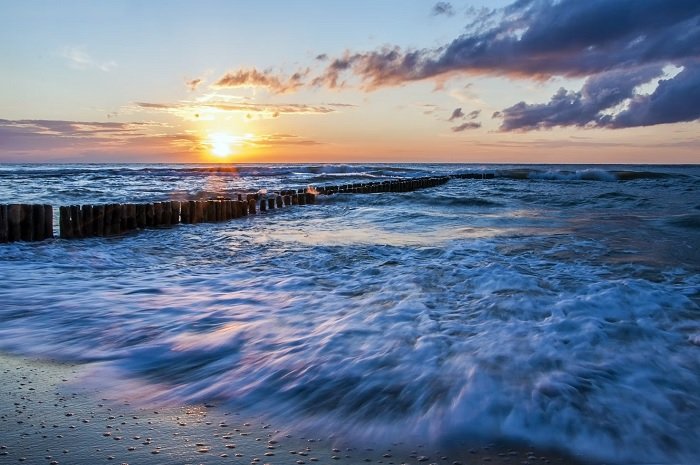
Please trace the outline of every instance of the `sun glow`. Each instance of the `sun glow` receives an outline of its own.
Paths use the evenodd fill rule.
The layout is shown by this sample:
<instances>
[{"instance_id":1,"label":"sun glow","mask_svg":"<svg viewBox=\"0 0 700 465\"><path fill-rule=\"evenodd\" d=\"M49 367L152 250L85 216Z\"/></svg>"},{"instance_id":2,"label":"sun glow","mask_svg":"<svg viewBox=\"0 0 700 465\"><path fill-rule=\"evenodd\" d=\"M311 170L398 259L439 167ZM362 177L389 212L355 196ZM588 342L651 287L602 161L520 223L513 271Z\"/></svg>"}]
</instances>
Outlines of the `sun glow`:
<instances>
[{"instance_id":1,"label":"sun glow","mask_svg":"<svg viewBox=\"0 0 700 465\"><path fill-rule=\"evenodd\" d=\"M207 138L206 143L209 147L210 153L216 157L221 158L226 158L237 152L243 143L254 138L251 133L243 136L237 136L232 134L221 132L216 133L210 133Z\"/></svg>"}]
</instances>

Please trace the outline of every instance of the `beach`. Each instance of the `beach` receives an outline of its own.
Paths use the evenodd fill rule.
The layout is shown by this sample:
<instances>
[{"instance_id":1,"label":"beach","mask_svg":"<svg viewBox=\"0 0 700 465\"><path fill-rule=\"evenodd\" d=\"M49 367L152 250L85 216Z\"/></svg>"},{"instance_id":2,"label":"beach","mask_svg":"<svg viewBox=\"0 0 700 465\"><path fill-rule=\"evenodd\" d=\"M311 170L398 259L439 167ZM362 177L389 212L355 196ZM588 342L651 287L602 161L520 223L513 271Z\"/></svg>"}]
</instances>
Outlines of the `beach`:
<instances>
[{"instance_id":1,"label":"beach","mask_svg":"<svg viewBox=\"0 0 700 465\"><path fill-rule=\"evenodd\" d=\"M474 444L469 449L446 451L432 450L420 444L347 444L342 438L296 435L274 429L272 425L258 419L243 418L238 414L212 404L140 406L128 402L129 392L121 398L106 398L98 391L81 387L80 380L86 369L78 365L30 359L2 354L0 358L1 379L0 384L0 457L2 463L94 464L99 463L165 464L286 463L337 463L341 464L382 463L389 465L403 463L486 463L497 464L541 463L571 465L583 463L561 455L516 445Z\"/></svg>"},{"instance_id":2,"label":"beach","mask_svg":"<svg viewBox=\"0 0 700 465\"><path fill-rule=\"evenodd\" d=\"M8 463L95 463L240 463L357 462L408 463L697 463L700 432L699 325L700 285L700 174L697 167L606 166L370 165L254 165L225 169L203 165L8 165L0 168L0 201L63 205L187 200L250 192L265 196L278 190L433 175L489 173L492 177L454 178L440 186L409 192L319 194L314 205L293 205L227 221L145 229L118 236L3 244L0 249L0 348L3 352L1 436Z\"/></svg>"}]
</instances>

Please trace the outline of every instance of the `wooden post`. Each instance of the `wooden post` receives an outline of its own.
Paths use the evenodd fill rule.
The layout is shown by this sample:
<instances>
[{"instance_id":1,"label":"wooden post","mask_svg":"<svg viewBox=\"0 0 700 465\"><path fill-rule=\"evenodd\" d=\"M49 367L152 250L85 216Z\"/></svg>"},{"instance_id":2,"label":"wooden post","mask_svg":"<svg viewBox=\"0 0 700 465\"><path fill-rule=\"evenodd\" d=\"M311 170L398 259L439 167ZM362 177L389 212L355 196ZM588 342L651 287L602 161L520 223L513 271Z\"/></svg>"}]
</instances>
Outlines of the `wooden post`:
<instances>
[{"instance_id":1,"label":"wooden post","mask_svg":"<svg viewBox=\"0 0 700 465\"><path fill-rule=\"evenodd\" d=\"M82 238L81 220L80 211L80 206L76 205L71 205L70 208L71 228L72 232L71 237L74 238Z\"/></svg>"},{"instance_id":2,"label":"wooden post","mask_svg":"<svg viewBox=\"0 0 700 465\"><path fill-rule=\"evenodd\" d=\"M161 226L170 226L172 219L172 206L170 201L161 202L162 208Z\"/></svg>"},{"instance_id":3,"label":"wooden post","mask_svg":"<svg viewBox=\"0 0 700 465\"><path fill-rule=\"evenodd\" d=\"M42 205L43 211L43 216L44 222L43 233L44 239L50 239L54 237L53 228L53 209L51 205L45 204Z\"/></svg>"},{"instance_id":4,"label":"wooden post","mask_svg":"<svg viewBox=\"0 0 700 465\"><path fill-rule=\"evenodd\" d=\"M155 207L153 203L149 203L145 205L146 225L146 227L153 227L155 222Z\"/></svg>"},{"instance_id":5,"label":"wooden post","mask_svg":"<svg viewBox=\"0 0 700 465\"><path fill-rule=\"evenodd\" d=\"M44 239L43 234L44 229L43 210L43 205L38 204L30 205L31 225L32 229L30 233L31 233L31 240L36 241L40 241Z\"/></svg>"},{"instance_id":6,"label":"wooden post","mask_svg":"<svg viewBox=\"0 0 700 465\"><path fill-rule=\"evenodd\" d=\"M306 199L305 199L307 204L315 204L316 196L315 194L309 192L305 194Z\"/></svg>"},{"instance_id":7,"label":"wooden post","mask_svg":"<svg viewBox=\"0 0 700 465\"><path fill-rule=\"evenodd\" d=\"M8 205L0 205L0 243L4 243L8 242Z\"/></svg>"},{"instance_id":8,"label":"wooden post","mask_svg":"<svg viewBox=\"0 0 700 465\"><path fill-rule=\"evenodd\" d=\"M281 208L284 206L283 197L282 195L277 195L275 199L276 200L277 208Z\"/></svg>"},{"instance_id":9,"label":"wooden post","mask_svg":"<svg viewBox=\"0 0 700 465\"><path fill-rule=\"evenodd\" d=\"M206 221L209 222L215 222L217 221L216 210L216 201L214 200L209 200L207 201L206 210Z\"/></svg>"},{"instance_id":10,"label":"wooden post","mask_svg":"<svg viewBox=\"0 0 700 465\"><path fill-rule=\"evenodd\" d=\"M275 209L276 207L276 199L273 197L271 197L267 199L268 205L268 209Z\"/></svg>"},{"instance_id":11,"label":"wooden post","mask_svg":"<svg viewBox=\"0 0 700 465\"><path fill-rule=\"evenodd\" d=\"M143 230L146 226L146 204L135 204L136 227Z\"/></svg>"},{"instance_id":12,"label":"wooden post","mask_svg":"<svg viewBox=\"0 0 700 465\"><path fill-rule=\"evenodd\" d=\"M175 225L180 223L181 203L180 201L171 201L171 223L169 224Z\"/></svg>"},{"instance_id":13,"label":"wooden post","mask_svg":"<svg viewBox=\"0 0 700 465\"><path fill-rule=\"evenodd\" d=\"M249 199L248 202L248 210L250 215L256 214L256 200L254 199Z\"/></svg>"},{"instance_id":14,"label":"wooden post","mask_svg":"<svg viewBox=\"0 0 700 465\"><path fill-rule=\"evenodd\" d=\"M70 211L69 207L65 206L59 206L59 237L63 239L70 239L72 236L72 232L70 226Z\"/></svg>"},{"instance_id":15,"label":"wooden post","mask_svg":"<svg viewBox=\"0 0 700 465\"><path fill-rule=\"evenodd\" d=\"M299 205L305 205L306 203L306 194L304 193L299 193L301 194L297 194L298 202Z\"/></svg>"},{"instance_id":16,"label":"wooden post","mask_svg":"<svg viewBox=\"0 0 700 465\"><path fill-rule=\"evenodd\" d=\"M94 232L96 236L100 237L105 235L105 205L94 205L93 210Z\"/></svg>"},{"instance_id":17,"label":"wooden post","mask_svg":"<svg viewBox=\"0 0 700 465\"><path fill-rule=\"evenodd\" d=\"M198 200L196 203L197 218L197 222L206 222L206 201L204 200Z\"/></svg>"},{"instance_id":18,"label":"wooden post","mask_svg":"<svg viewBox=\"0 0 700 465\"><path fill-rule=\"evenodd\" d=\"M8 207L8 241L12 242L21 240L21 204L9 204Z\"/></svg>"},{"instance_id":19,"label":"wooden post","mask_svg":"<svg viewBox=\"0 0 700 465\"><path fill-rule=\"evenodd\" d=\"M153 221L153 226L156 227L160 226L162 224L163 214L163 204L160 202L154 202L153 205L154 212Z\"/></svg>"},{"instance_id":20,"label":"wooden post","mask_svg":"<svg viewBox=\"0 0 700 465\"><path fill-rule=\"evenodd\" d=\"M93 210L91 205L82 205L80 209L80 221L81 237L89 237L93 236Z\"/></svg>"},{"instance_id":21,"label":"wooden post","mask_svg":"<svg viewBox=\"0 0 700 465\"><path fill-rule=\"evenodd\" d=\"M199 222L197 201L192 200L188 202L189 206L189 214L188 218L190 223L194 224Z\"/></svg>"},{"instance_id":22,"label":"wooden post","mask_svg":"<svg viewBox=\"0 0 700 465\"><path fill-rule=\"evenodd\" d=\"M110 231L111 235L117 235L122 233L121 225L122 221L121 222L123 211L121 204L111 204L112 213L110 223Z\"/></svg>"},{"instance_id":23,"label":"wooden post","mask_svg":"<svg viewBox=\"0 0 700 465\"><path fill-rule=\"evenodd\" d=\"M189 213L190 207L190 203L187 201L182 201L180 204L180 222L184 224L186 224L190 223L190 217Z\"/></svg>"},{"instance_id":24,"label":"wooden post","mask_svg":"<svg viewBox=\"0 0 700 465\"><path fill-rule=\"evenodd\" d=\"M22 241L31 241L33 237L32 235L33 231L32 205L26 204L21 204L21 213L20 224L21 228L20 237Z\"/></svg>"},{"instance_id":25,"label":"wooden post","mask_svg":"<svg viewBox=\"0 0 700 465\"><path fill-rule=\"evenodd\" d=\"M104 217L102 222L103 230L103 236L109 236L112 234L111 229L113 210L113 204L105 204L104 207Z\"/></svg>"},{"instance_id":26,"label":"wooden post","mask_svg":"<svg viewBox=\"0 0 700 465\"><path fill-rule=\"evenodd\" d=\"M260 207L259 205L260 212L263 212L267 210L267 199L263 198L261 199L260 200Z\"/></svg>"}]
</instances>

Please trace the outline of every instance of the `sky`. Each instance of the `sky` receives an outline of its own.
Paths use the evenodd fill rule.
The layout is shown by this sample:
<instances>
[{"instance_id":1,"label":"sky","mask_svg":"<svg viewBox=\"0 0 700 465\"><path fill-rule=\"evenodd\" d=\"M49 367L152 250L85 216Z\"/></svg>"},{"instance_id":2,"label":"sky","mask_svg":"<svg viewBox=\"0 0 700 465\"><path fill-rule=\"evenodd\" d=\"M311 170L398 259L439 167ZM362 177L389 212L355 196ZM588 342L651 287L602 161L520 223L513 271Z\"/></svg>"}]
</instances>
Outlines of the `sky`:
<instances>
[{"instance_id":1,"label":"sky","mask_svg":"<svg viewBox=\"0 0 700 465\"><path fill-rule=\"evenodd\" d=\"M271 162L656 163L700 163L700 2L696 0L355 0L119 1L0 1L0 162L252 163Z\"/></svg>"}]
</instances>

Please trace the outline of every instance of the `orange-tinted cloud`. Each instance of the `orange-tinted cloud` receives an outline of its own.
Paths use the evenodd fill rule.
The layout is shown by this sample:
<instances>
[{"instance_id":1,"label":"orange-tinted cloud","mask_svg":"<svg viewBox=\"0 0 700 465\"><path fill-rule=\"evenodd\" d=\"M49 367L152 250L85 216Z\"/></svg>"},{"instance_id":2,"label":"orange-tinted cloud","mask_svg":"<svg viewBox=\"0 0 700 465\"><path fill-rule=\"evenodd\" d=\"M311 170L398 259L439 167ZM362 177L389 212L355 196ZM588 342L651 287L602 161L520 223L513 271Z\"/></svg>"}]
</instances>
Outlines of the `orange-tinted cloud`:
<instances>
[{"instance_id":1,"label":"orange-tinted cloud","mask_svg":"<svg viewBox=\"0 0 700 465\"><path fill-rule=\"evenodd\" d=\"M215 82L211 87L218 88L264 88L274 94L283 94L295 92L305 85L304 79L309 73L309 69L298 71L287 77L280 76L275 74L270 71L260 71L255 68L249 69L241 69L227 73Z\"/></svg>"}]
</instances>

